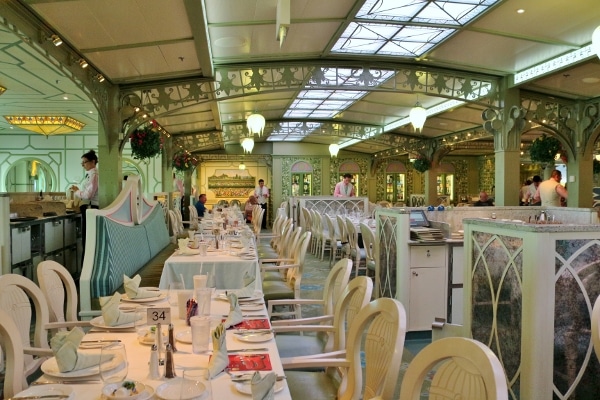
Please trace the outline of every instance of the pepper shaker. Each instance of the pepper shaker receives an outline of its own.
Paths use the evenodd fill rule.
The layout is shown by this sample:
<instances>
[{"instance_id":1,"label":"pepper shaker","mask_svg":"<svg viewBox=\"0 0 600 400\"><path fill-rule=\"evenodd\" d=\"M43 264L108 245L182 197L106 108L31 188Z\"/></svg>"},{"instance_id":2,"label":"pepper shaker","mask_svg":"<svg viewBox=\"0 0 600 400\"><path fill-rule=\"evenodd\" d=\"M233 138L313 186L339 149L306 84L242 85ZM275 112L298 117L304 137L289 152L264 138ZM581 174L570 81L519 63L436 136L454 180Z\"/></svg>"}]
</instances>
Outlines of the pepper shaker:
<instances>
[{"instance_id":1,"label":"pepper shaker","mask_svg":"<svg viewBox=\"0 0 600 400\"><path fill-rule=\"evenodd\" d=\"M158 349L155 343L154 345L152 345L150 358L149 365L149 379L159 379L160 377L159 366L159 360Z\"/></svg>"},{"instance_id":2,"label":"pepper shaker","mask_svg":"<svg viewBox=\"0 0 600 400\"><path fill-rule=\"evenodd\" d=\"M174 334L174 327L172 323L171 322L168 326L168 342L171 346L174 353L178 351L177 350L175 343Z\"/></svg>"},{"instance_id":3,"label":"pepper shaker","mask_svg":"<svg viewBox=\"0 0 600 400\"><path fill-rule=\"evenodd\" d=\"M169 379L174 378L176 377L175 368L173 357L173 353L172 346L169 344L166 345L165 368L165 378Z\"/></svg>"}]
</instances>

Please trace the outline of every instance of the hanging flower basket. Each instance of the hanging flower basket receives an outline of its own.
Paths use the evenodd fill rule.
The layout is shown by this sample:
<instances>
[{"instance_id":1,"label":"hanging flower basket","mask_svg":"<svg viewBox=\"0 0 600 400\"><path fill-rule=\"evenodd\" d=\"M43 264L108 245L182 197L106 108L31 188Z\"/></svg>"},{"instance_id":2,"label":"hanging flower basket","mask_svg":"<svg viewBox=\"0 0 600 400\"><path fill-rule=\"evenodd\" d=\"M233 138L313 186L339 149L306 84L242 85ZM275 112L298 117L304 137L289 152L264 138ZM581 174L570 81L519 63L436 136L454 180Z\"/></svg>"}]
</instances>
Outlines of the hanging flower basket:
<instances>
[{"instance_id":1,"label":"hanging flower basket","mask_svg":"<svg viewBox=\"0 0 600 400\"><path fill-rule=\"evenodd\" d=\"M162 135L154 129L155 122L153 121L152 125L138 129L131 133L130 138L130 143L132 151L132 155L134 159L144 160L156 157L161 154L162 146Z\"/></svg>"},{"instance_id":2,"label":"hanging flower basket","mask_svg":"<svg viewBox=\"0 0 600 400\"><path fill-rule=\"evenodd\" d=\"M425 172L431 168L431 162L426 158L421 156L416 159L415 160L413 164L414 169L421 173Z\"/></svg>"},{"instance_id":3,"label":"hanging flower basket","mask_svg":"<svg viewBox=\"0 0 600 400\"><path fill-rule=\"evenodd\" d=\"M179 151L174 154L172 163L172 167L177 171L184 172L192 170L196 165L196 159L192 157L191 153L184 151Z\"/></svg>"},{"instance_id":4,"label":"hanging flower basket","mask_svg":"<svg viewBox=\"0 0 600 400\"><path fill-rule=\"evenodd\" d=\"M529 150L531 161L543 164L547 164L553 162L557 153L561 150L561 144L559 140L552 137L546 136L544 133L542 136L534 140Z\"/></svg>"}]
</instances>

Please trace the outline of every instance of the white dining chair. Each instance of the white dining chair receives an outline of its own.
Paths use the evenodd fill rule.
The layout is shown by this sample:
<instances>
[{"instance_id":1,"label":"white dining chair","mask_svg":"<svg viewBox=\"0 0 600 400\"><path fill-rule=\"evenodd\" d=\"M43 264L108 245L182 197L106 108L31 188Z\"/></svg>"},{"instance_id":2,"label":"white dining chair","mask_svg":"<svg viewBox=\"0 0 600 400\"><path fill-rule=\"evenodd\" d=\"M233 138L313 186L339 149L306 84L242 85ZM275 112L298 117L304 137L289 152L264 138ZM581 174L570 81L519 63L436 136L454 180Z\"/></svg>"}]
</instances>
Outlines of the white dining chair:
<instances>
[{"instance_id":1,"label":"white dining chair","mask_svg":"<svg viewBox=\"0 0 600 400\"><path fill-rule=\"evenodd\" d=\"M0 344L2 348L4 358L3 395L5 399L11 398L16 394L20 392L27 386L23 369L24 361L24 346L18 329L15 323L9 314L0 308Z\"/></svg>"},{"instance_id":2,"label":"white dining chair","mask_svg":"<svg viewBox=\"0 0 600 400\"><path fill-rule=\"evenodd\" d=\"M600 297L599 295L595 302L592 310L591 319L591 338L596 356L600 362Z\"/></svg>"}]
</instances>

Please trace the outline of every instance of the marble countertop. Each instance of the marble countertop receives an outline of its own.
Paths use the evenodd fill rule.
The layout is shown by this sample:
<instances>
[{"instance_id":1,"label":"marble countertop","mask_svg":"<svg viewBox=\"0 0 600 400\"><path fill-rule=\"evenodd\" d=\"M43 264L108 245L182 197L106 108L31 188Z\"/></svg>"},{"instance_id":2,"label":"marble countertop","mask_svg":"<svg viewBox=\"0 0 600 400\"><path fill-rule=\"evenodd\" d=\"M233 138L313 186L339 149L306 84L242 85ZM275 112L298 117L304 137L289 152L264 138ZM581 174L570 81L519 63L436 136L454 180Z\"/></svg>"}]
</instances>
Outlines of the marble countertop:
<instances>
[{"instance_id":1,"label":"marble countertop","mask_svg":"<svg viewBox=\"0 0 600 400\"><path fill-rule=\"evenodd\" d=\"M499 227L505 229L509 229L530 232L544 232L548 233L559 232L600 232L600 225L596 224L581 224L555 223L540 224L524 222L523 221L499 219L481 218L467 218L462 221L464 225L482 226L489 227Z\"/></svg>"}]
</instances>

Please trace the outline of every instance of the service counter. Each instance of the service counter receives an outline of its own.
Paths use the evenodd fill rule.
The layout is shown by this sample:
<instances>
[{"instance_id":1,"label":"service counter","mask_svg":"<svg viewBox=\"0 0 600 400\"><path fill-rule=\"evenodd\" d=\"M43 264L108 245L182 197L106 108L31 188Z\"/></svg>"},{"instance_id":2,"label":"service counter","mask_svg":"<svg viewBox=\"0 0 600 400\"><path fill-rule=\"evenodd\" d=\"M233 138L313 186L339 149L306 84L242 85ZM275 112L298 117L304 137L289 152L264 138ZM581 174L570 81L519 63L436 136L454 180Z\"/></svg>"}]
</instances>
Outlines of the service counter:
<instances>
[{"instance_id":1,"label":"service counter","mask_svg":"<svg viewBox=\"0 0 600 400\"><path fill-rule=\"evenodd\" d=\"M465 280L464 285L464 336L471 336L489 346L501 361L506 372L512 399L579 399L596 398L600 390L600 366L592 348L590 328L590 317L593 305L600 292L600 225L571 223L551 224L525 223L498 219L462 219L464 231ZM578 209L569 219L568 210L560 217L561 222L572 222L587 213L593 220L595 209Z\"/></svg>"}]
</instances>

